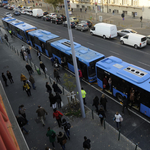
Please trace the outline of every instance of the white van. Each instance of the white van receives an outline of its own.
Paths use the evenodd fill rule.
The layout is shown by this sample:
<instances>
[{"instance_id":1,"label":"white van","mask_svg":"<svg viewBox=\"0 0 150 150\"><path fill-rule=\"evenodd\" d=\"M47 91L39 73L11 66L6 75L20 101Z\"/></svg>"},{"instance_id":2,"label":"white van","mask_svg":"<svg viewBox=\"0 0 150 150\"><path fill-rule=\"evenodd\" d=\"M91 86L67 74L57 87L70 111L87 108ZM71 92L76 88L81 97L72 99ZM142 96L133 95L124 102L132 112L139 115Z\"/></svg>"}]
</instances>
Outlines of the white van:
<instances>
[{"instance_id":1,"label":"white van","mask_svg":"<svg viewBox=\"0 0 150 150\"><path fill-rule=\"evenodd\" d=\"M124 36L120 38L120 43L123 44L129 45L132 46L137 49L137 48L141 48L146 46L147 44L147 40L146 36L138 34L130 33L128 34L127 34Z\"/></svg>"},{"instance_id":2,"label":"white van","mask_svg":"<svg viewBox=\"0 0 150 150\"><path fill-rule=\"evenodd\" d=\"M116 25L104 23L98 23L95 25L94 26L90 31L91 34L94 35L102 36L104 39L107 38L112 38L117 37L117 29Z\"/></svg>"},{"instance_id":3,"label":"white van","mask_svg":"<svg viewBox=\"0 0 150 150\"><path fill-rule=\"evenodd\" d=\"M32 12L33 12L33 16L36 17L43 17L43 10L41 9L33 9Z\"/></svg>"}]
</instances>

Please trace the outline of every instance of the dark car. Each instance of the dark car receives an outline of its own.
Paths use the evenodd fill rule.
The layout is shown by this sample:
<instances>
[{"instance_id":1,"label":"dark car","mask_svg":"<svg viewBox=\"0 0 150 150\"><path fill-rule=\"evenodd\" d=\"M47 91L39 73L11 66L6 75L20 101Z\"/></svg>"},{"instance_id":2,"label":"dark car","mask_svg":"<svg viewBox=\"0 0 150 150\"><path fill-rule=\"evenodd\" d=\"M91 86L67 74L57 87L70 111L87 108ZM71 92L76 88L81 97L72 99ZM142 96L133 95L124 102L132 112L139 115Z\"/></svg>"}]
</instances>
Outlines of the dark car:
<instances>
[{"instance_id":1,"label":"dark car","mask_svg":"<svg viewBox=\"0 0 150 150\"><path fill-rule=\"evenodd\" d=\"M71 28L75 28L76 24L75 22L70 22ZM64 21L63 24L64 27L67 27L67 21Z\"/></svg>"},{"instance_id":2,"label":"dark car","mask_svg":"<svg viewBox=\"0 0 150 150\"><path fill-rule=\"evenodd\" d=\"M11 5L8 4L3 7L6 9Z\"/></svg>"},{"instance_id":3,"label":"dark car","mask_svg":"<svg viewBox=\"0 0 150 150\"><path fill-rule=\"evenodd\" d=\"M14 11L14 15L19 15L22 14L18 11Z\"/></svg>"},{"instance_id":4,"label":"dark car","mask_svg":"<svg viewBox=\"0 0 150 150\"><path fill-rule=\"evenodd\" d=\"M66 21L66 16L62 14L57 14L57 17L63 19L61 20Z\"/></svg>"},{"instance_id":5,"label":"dark car","mask_svg":"<svg viewBox=\"0 0 150 150\"><path fill-rule=\"evenodd\" d=\"M49 14L48 12L43 12L43 16Z\"/></svg>"},{"instance_id":6,"label":"dark car","mask_svg":"<svg viewBox=\"0 0 150 150\"><path fill-rule=\"evenodd\" d=\"M9 6L8 7L7 9L12 10L13 10L13 7Z\"/></svg>"},{"instance_id":7,"label":"dark car","mask_svg":"<svg viewBox=\"0 0 150 150\"><path fill-rule=\"evenodd\" d=\"M61 18L55 17L57 18L53 18L52 17L51 22L57 24L62 24L63 23L63 19Z\"/></svg>"},{"instance_id":8,"label":"dark car","mask_svg":"<svg viewBox=\"0 0 150 150\"><path fill-rule=\"evenodd\" d=\"M82 23L83 23L88 25L90 29L91 26L92 28L92 22L88 20L83 20L79 22Z\"/></svg>"},{"instance_id":9,"label":"dark car","mask_svg":"<svg viewBox=\"0 0 150 150\"><path fill-rule=\"evenodd\" d=\"M3 7L3 5L1 1L0 3L0 7Z\"/></svg>"},{"instance_id":10,"label":"dark car","mask_svg":"<svg viewBox=\"0 0 150 150\"><path fill-rule=\"evenodd\" d=\"M44 16L41 18L45 21L51 21L51 19L52 17L48 15Z\"/></svg>"}]
</instances>

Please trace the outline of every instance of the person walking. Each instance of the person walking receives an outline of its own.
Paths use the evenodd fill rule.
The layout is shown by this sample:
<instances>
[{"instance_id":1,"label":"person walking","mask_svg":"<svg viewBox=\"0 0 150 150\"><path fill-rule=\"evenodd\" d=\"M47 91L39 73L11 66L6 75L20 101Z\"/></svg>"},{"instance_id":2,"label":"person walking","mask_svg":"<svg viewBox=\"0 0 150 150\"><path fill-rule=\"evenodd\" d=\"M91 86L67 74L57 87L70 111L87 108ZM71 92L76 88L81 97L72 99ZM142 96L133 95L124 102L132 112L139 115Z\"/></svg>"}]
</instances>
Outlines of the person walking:
<instances>
[{"instance_id":1,"label":"person walking","mask_svg":"<svg viewBox=\"0 0 150 150\"><path fill-rule=\"evenodd\" d=\"M56 78L56 82L60 81L60 76L57 70L55 68L54 70L54 78Z\"/></svg>"},{"instance_id":2,"label":"person walking","mask_svg":"<svg viewBox=\"0 0 150 150\"><path fill-rule=\"evenodd\" d=\"M65 150L65 145L67 141L67 138L65 134L61 132L59 132L58 136L57 134L57 138L58 144L59 142L63 150Z\"/></svg>"},{"instance_id":3,"label":"person walking","mask_svg":"<svg viewBox=\"0 0 150 150\"><path fill-rule=\"evenodd\" d=\"M25 90L29 98L31 96L30 85L25 81L23 86L23 90Z\"/></svg>"},{"instance_id":4,"label":"person walking","mask_svg":"<svg viewBox=\"0 0 150 150\"><path fill-rule=\"evenodd\" d=\"M58 86L54 81L52 86L55 93L57 93L61 94L62 92Z\"/></svg>"},{"instance_id":5,"label":"person walking","mask_svg":"<svg viewBox=\"0 0 150 150\"><path fill-rule=\"evenodd\" d=\"M22 81L24 82L28 79L24 76L26 75L21 74L20 78L21 80Z\"/></svg>"},{"instance_id":6,"label":"person walking","mask_svg":"<svg viewBox=\"0 0 150 150\"><path fill-rule=\"evenodd\" d=\"M55 61L54 57L51 57L51 62L53 67L54 65L54 61Z\"/></svg>"},{"instance_id":7,"label":"person walking","mask_svg":"<svg viewBox=\"0 0 150 150\"><path fill-rule=\"evenodd\" d=\"M106 116L104 111L101 107L100 109L98 112L98 115L100 119L101 125L102 127L103 123L104 118L106 118Z\"/></svg>"},{"instance_id":8,"label":"person walking","mask_svg":"<svg viewBox=\"0 0 150 150\"><path fill-rule=\"evenodd\" d=\"M112 79L110 77L108 80L109 89L111 93L112 85Z\"/></svg>"},{"instance_id":9,"label":"person walking","mask_svg":"<svg viewBox=\"0 0 150 150\"><path fill-rule=\"evenodd\" d=\"M107 100L104 94L102 94L100 101L100 105L102 105L103 106L105 111L107 111L106 106Z\"/></svg>"},{"instance_id":10,"label":"person walking","mask_svg":"<svg viewBox=\"0 0 150 150\"><path fill-rule=\"evenodd\" d=\"M41 53L38 49L37 54L37 55L39 59L40 62L41 60Z\"/></svg>"},{"instance_id":11,"label":"person walking","mask_svg":"<svg viewBox=\"0 0 150 150\"><path fill-rule=\"evenodd\" d=\"M124 21L124 19L125 16L123 12L121 15L121 16Z\"/></svg>"},{"instance_id":12,"label":"person walking","mask_svg":"<svg viewBox=\"0 0 150 150\"><path fill-rule=\"evenodd\" d=\"M3 74L5 73L2 73L2 77L4 82L5 82L5 86L7 87L8 86L7 81L7 79L5 75Z\"/></svg>"},{"instance_id":13,"label":"person walking","mask_svg":"<svg viewBox=\"0 0 150 150\"><path fill-rule=\"evenodd\" d=\"M4 37L7 42L8 42L8 37L6 33L4 36Z\"/></svg>"},{"instance_id":14,"label":"person walking","mask_svg":"<svg viewBox=\"0 0 150 150\"><path fill-rule=\"evenodd\" d=\"M87 12L87 8L85 8L85 14Z\"/></svg>"},{"instance_id":15,"label":"person walking","mask_svg":"<svg viewBox=\"0 0 150 150\"><path fill-rule=\"evenodd\" d=\"M140 20L141 23L143 18L143 17L141 15Z\"/></svg>"},{"instance_id":16,"label":"person walking","mask_svg":"<svg viewBox=\"0 0 150 150\"><path fill-rule=\"evenodd\" d=\"M14 83L11 73L7 70L7 78L9 79L10 83Z\"/></svg>"},{"instance_id":17,"label":"person walking","mask_svg":"<svg viewBox=\"0 0 150 150\"><path fill-rule=\"evenodd\" d=\"M28 61L28 55L26 51L23 51L24 58L27 63Z\"/></svg>"},{"instance_id":18,"label":"person walking","mask_svg":"<svg viewBox=\"0 0 150 150\"><path fill-rule=\"evenodd\" d=\"M80 81L82 81L83 75L82 76L82 72L79 68L79 75Z\"/></svg>"},{"instance_id":19,"label":"person walking","mask_svg":"<svg viewBox=\"0 0 150 150\"><path fill-rule=\"evenodd\" d=\"M83 88L82 86L81 91L82 96L85 106L86 104L86 100L85 102L86 94L86 93L84 89Z\"/></svg>"},{"instance_id":20,"label":"person walking","mask_svg":"<svg viewBox=\"0 0 150 150\"><path fill-rule=\"evenodd\" d=\"M19 114L22 115L27 121L26 117L26 113L25 112L26 108L25 110L24 105L20 105L18 111Z\"/></svg>"},{"instance_id":21,"label":"person walking","mask_svg":"<svg viewBox=\"0 0 150 150\"><path fill-rule=\"evenodd\" d=\"M50 96L49 94L50 106L52 106L53 110L57 108L56 102L56 98L51 92Z\"/></svg>"},{"instance_id":22,"label":"person walking","mask_svg":"<svg viewBox=\"0 0 150 150\"><path fill-rule=\"evenodd\" d=\"M12 39L12 32L13 31L9 30L9 33Z\"/></svg>"},{"instance_id":23,"label":"person walking","mask_svg":"<svg viewBox=\"0 0 150 150\"><path fill-rule=\"evenodd\" d=\"M29 48L26 48L26 51L28 55L29 60L33 59L32 58L31 56L30 49Z\"/></svg>"},{"instance_id":24,"label":"person walking","mask_svg":"<svg viewBox=\"0 0 150 150\"><path fill-rule=\"evenodd\" d=\"M45 114L48 115L48 114L44 108L39 105L37 110L36 111L37 114L39 119L40 119L43 125L44 126L45 126L45 122L43 121L47 118L45 118Z\"/></svg>"},{"instance_id":25,"label":"person walking","mask_svg":"<svg viewBox=\"0 0 150 150\"><path fill-rule=\"evenodd\" d=\"M50 144L51 142L54 150L55 148L55 147L54 143L56 139L55 140L56 136L56 134L52 129L51 130L49 126L48 128L48 132L47 130L46 136L49 137Z\"/></svg>"},{"instance_id":26,"label":"person walking","mask_svg":"<svg viewBox=\"0 0 150 150\"><path fill-rule=\"evenodd\" d=\"M26 64L25 68L26 68L30 76L33 72L33 70L31 66L27 63Z\"/></svg>"},{"instance_id":27,"label":"person walking","mask_svg":"<svg viewBox=\"0 0 150 150\"><path fill-rule=\"evenodd\" d=\"M45 66L43 62L41 60L40 62L40 66L44 73L45 73Z\"/></svg>"},{"instance_id":28,"label":"person walking","mask_svg":"<svg viewBox=\"0 0 150 150\"><path fill-rule=\"evenodd\" d=\"M35 85L35 81L33 77L33 76L30 75L29 80L32 85L32 87L35 91L36 89Z\"/></svg>"},{"instance_id":29,"label":"person walking","mask_svg":"<svg viewBox=\"0 0 150 150\"><path fill-rule=\"evenodd\" d=\"M124 108L126 108L128 112L129 116L130 114L130 113L128 109L128 97L127 99L124 95L123 100L123 105L122 112L124 115ZM126 94L127 94L127 93L126 92Z\"/></svg>"},{"instance_id":30,"label":"person walking","mask_svg":"<svg viewBox=\"0 0 150 150\"><path fill-rule=\"evenodd\" d=\"M115 120L117 129L118 131L121 127L121 122L122 118L121 120L122 117L117 111L115 115Z\"/></svg>"},{"instance_id":31,"label":"person walking","mask_svg":"<svg viewBox=\"0 0 150 150\"><path fill-rule=\"evenodd\" d=\"M58 94L60 93L56 93L55 97L56 103L57 101L58 108L61 108L61 102L62 100L60 95Z\"/></svg>"},{"instance_id":32,"label":"person walking","mask_svg":"<svg viewBox=\"0 0 150 150\"><path fill-rule=\"evenodd\" d=\"M84 136L84 140L83 145L84 150L91 150L91 146L90 142L91 142L89 138L88 140L86 136Z\"/></svg>"},{"instance_id":33,"label":"person walking","mask_svg":"<svg viewBox=\"0 0 150 150\"><path fill-rule=\"evenodd\" d=\"M95 106L96 108L96 112L98 112L99 99L98 96L95 96L94 100L93 98L93 102L92 106Z\"/></svg>"},{"instance_id":34,"label":"person walking","mask_svg":"<svg viewBox=\"0 0 150 150\"><path fill-rule=\"evenodd\" d=\"M49 84L50 83L46 82L46 87L47 91L49 94L52 93L52 89Z\"/></svg>"},{"instance_id":35,"label":"person walking","mask_svg":"<svg viewBox=\"0 0 150 150\"><path fill-rule=\"evenodd\" d=\"M67 119L63 119L62 121L62 125L64 128L64 130L69 140L70 140L70 132L71 124L70 123L65 120Z\"/></svg>"},{"instance_id":36,"label":"person walking","mask_svg":"<svg viewBox=\"0 0 150 150\"><path fill-rule=\"evenodd\" d=\"M61 112L55 109L52 111L54 111L53 114L53 118L56 118L57 123L58 121L58 126L61 127L61 119L63 115Z\"/></svg>"}]
</instances>

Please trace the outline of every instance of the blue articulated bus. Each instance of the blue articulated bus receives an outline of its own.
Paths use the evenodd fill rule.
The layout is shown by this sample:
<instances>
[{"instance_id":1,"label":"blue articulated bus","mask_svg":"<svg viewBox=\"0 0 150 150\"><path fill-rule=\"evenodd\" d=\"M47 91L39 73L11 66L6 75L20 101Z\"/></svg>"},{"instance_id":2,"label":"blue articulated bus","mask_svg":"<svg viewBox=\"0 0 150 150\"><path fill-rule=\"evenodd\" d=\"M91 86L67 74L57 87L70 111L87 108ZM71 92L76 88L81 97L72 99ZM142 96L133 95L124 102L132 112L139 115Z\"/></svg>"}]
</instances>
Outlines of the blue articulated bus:
<instances>
[{"instance_id":1,"label":"blue articulated bus","mask_svg":"<svg viewBox=\"0 0 150 150\"><path fill-rule=\"evenodd\" d=\"M125 96L129 101L129 106L133 108L150 117L150 71L146 70L123 61L119 58L112 56L110 56L96 63L97 82L99 87L100 87L110 94L111 94L116 97L119 101L122 101ZM112 81L110 85L108 80L111 80ZM131 96L132 94L132 98L131 100Z\"/></svg>"},{"instance_id":2,"label":"blue articulated bus","mask_svg":"<svg viewBox=\"0 0 150 150\"><path fill-rule=\"evenodd\" d=\"M30 45L33 47L34 47L47 56L50 57L52 56L51 47L51 42L53 42L57 40L62 39L57 35L53 34L50 32L43 30L40 29L36 30L29 32L28 36L29 36Z\"/></svg>"},{"instance_id":3,"label":"blue articulated bus","mask_svg":"<svg viewBox=\"0 0 150 150\"><path fill-rule=\"evenodd\" d=\"M10 23L16 20L15 18L9 17L4 17L6 18L2 18L2 21L5 29L8 30L10 29Z\"/></svg>"},{"instance_id":4,"label":"blue articulated bus","mask_svg":"<svg viewBox=\"0 0 150 150\"><path fill-rule=\"evenodd\" d=\"M82 72L83 78L89 82L94 82L96 81L96 77L95 66L96 62L104 58L105 56L102 54L92 50L79 44L75 42L74 43L74 47L77 60L78 67ZM74 72L74 69L72 57L71 45L69 40L65 39L62 39L51 43L51 45L52 53L53 57L58 59L59 63L61 63L61 59L63 59L67 68L71 71Z\"/></svg>"}]
</instances>

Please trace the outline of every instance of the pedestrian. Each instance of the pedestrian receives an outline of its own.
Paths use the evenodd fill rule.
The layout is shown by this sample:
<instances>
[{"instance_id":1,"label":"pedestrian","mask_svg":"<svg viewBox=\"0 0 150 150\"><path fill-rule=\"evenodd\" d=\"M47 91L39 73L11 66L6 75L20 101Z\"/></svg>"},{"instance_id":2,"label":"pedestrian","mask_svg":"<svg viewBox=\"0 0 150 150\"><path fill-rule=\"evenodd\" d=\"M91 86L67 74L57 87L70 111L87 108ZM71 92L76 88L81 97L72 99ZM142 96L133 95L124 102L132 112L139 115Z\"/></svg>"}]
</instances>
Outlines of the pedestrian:
<instances>
[{"instance_id":1,"label":"pedestrian","mask_svg":"<svg viewBox=\"0 0 150 150\"><path fill-rule=\"evenodd\" d=\"M82 86L81 91L82 96L85 106L86 104L86 100L85 102L86 94L86 93L84 89L83 88Z\"/></svg>"},{"instance_id":2,"label":"pedestrian","mask_svg":"<svg viewBox=\"0 0 150 150\"><path fill-rule=\"evenodd\" d=\"M13 31L9 30L9 33L12 39L12 32Z\"/></svg>"},{"instance_id":3,"label":"pedestrian","mask_svg":"<svg viewBox=\"0 0 150 150\"><path fill-rule=\"evenodd\" d=\"M106 116L104 111L101 107L99 111L98 110L98 115L100 119L101 125L103 125L103 121L105 117L106 119Z\"/></svg>"},{"instance_id":4,"label":"pedestrian","mask_svg":"<svg viewBox=\"0 0 150 150\"><path fill-rule=\"evenodd\" d=\"M22 81L24 82L28 79L24 76L26 75L21 74L20 78L21 80Z\"/></svg>"},{"instance_id":5,"label":"pedestrian","mask_svg":"<svg viewBox=\"0 0 150 150\"><path fill-rule=\"evenodd\" d=\"M41 53L38 49L37 54L37 55L39 59L40 62L41 60Z\"/></svg>"},{"instance_id":6,"label":"pedestrian","mask_svg":"<svg viewBox=\"0 0 150 150\"><path fill-rule=\"evenodd\" d=\"M51 130L49 126L48 129L46 136L49 137L50 144L51 142L54 150L55 148L55 147L54 143L56 139L55 140L56 136L56 134L52 129Z\"/></svg>"},{"instance_id":7,"label":"pedestrian","mask_svg":"<svg viewBox=\"0 0 150 150\"><path fill-rule=\"evenodd\" d=\"M111 93L112 85L112 79L110 77L108 80L109 89Z\"/></svg>"},{"instance_id":8,"label":"pedestrian","mask_svg":"<svg viewBox=\"0 0 150 150\"><path fill-rule=\"evenodd\" d=\"M33 72L33 70L31 66L27 63L26 64L25 68L26 68L30 76Z\"/></svg>"},{"instance_id":9,"label":"pedestrian","mask_svg":"<svg viewBox=\"0 0 150 150\"><path fill-rule=\"evenodd\" d=\"M131 109L134 103L135 99L135 91L134 93L133 87L130 92L130 103L131 101L130 109Z\"/></svg>"},{"instance_id":10,"label":"pedestrian","mask_svg":"<svg viewBox=\"0 0 150 150\"><path fill-rule=\"evenodd\" d=\"M121 15L121 16L123 19L123 21L125 16L123 12Z\"/></svg>"},{"instance_id":11,"label":"pedestrian","mask_svg":"<svg viewBox=\"0 0 150 150\"><path fill-rule=\"evenodd\" d=\"M58 121L58 126L61 127L61 119L63 115L61 112L56 109L52 110L54 111L53 114L53 118L56 118L57 123Z\"/></svg>"},{"instance_id":12,"label":"pedestrian","mask_svg":"<svg viewBox=\"0 0 150 150\"><path fill-rule=\"evenodd\" d=\"M22 115L27 121L26 117L26 113L25 112L26 108L25 110L24 105L20 105L18 111L19 114Z\"/></svg>"},{"instance_id":13,"label":"pedestrian","mask_svg":"<svg viewBox=\"0 0 150 150\"><path fill-rule=\"evenodd\" d=\"M7 70L7 78L9 79L10 83L14 83L11 73Z\"/></svg>"},{"instance_id":14,"label":"pedestrian","mask_svg":"<svg viewBox=\"0 0 150 150\"><path fill-rule=\"evenodd\" d=\"M46 82L46 87L47 91L49 94L52 93L52 89L49 84L50 83Z\"/></svg>"},{"instance_id":15,"label":"pedestrian","mask_svg":"<svg viewBox=\"0 0 150 150\"><path fill-rule=\"evenodd\" d=\"M61 65L63 69L65 65L63 57L61 59Z\"/></svg>"},{"instance_id":16,"label":"pedestrian","mask_svg":"<svg viewBox=\"0 0 150 150\"><path fill-rule=\"evenodd\" d=\"M60 76L57 70L55 68L54 70L54 78L56 78L56 82L60 81Z\"/></svg>"},{"instance_id":17,"label":"pedestrian","mask_svg":"<svg viewBox=\"0 0 150 150\"><path fill-rule=\"evenodd\" d=\"M32 58L31 56L30 49L29 48L26 48L26 51L28 55L29 60L33 59Z\"/></svg>"},{"instance_id":18,"label":"pedestrian","mask_svg":"<svg viewBox=\"0 0 150 150\"><path fill-rule=\"evenodd\" d=\"M25 61L28 62L28 55L26 51L23 52L23 53Z\"/></svg>"},{"instance_id":19,"label":"pedestrian","mask_svg":"<svg viewBox=\"0 0 150 150\"><path fill-rule=\"evenodd\" d=\"M87 10L87 9L86 7L85 10L85 14Z\"/></svg>"},{"instance_id":20,"label":"pedestrian","mask_svg":"<svg viewBox=\"0 0 150 150\"><path fill-rule=\"evenodd\" d=\"M57 101L58 108L61 108L61 104L62 100L60 95L58 94L60 93L56 93L55 97L56 103Z\"/></svg>"},{"instance_id":21,"label":"pedestrian","mask_svg":"<svg viewBox=\"0 0 150 150\"><path fill-rule=\"evenodd\" d=\"M47 118L45 118L45 114L48 115L48 114L44 108L39 105L37 111L36 109L37 116L38 114L38 120L39 118L42 123L44 127L45 126L45 122L43 121Z\"/></svg>"},{"instance_id":22,"label":"pedestrian","mask_svg":"<svg viewBox=\"0 0 150 150\"><path fill-rule=\"evenodd\" d=\"M40 62L40 66L44 73L45 73L45 66L43 62L41 60Z\"/></svg>"},{"instance_id":23,"label":"pedestrian","mask_svg":"<svg viewBox=\"0 0 150 150\"><path fill-rule=\"evenodd\" d=\"M51 57L52 66L54 66L54 61L55 61L54 57Z\"/></svg>"},{"instance_id":24,"label":"pedestrian","mask_svg":"<svg viewBox=\"0 0 150 150\"><path fill-rule=\"evenodd\" d=\"M8 42L8 37L6 33L4 36L4 37L7 42Z\"/></svg>"},{"instance_id":25,"label":"pedestrian","mask_svg":"<svg viewBox=\"0 0 150 150\"><path fill-rule=\"evenodd\" d=\"M71 8L72 13L73 12L73 8Z\"/></svg>"},{"instance_id":26,"label":"pedestrian","mask_svg":"<svg viewBox=\"0 0 150 150\"><path fill-rule=\"evenodd\" d=\"M31 97L30 85L25 81L23 86L23 90L25 90L29 98L30 95Z\"/></svg>"},{"instance_id":27,"label":"pedestrian","mask_svg":"<svg viewBox=\"0 0 150 150\"><path fill-rule=\"evenodd\" d=\"M105 111L107 111L106 107L107 99L105 95L103 93L100 100L100 105L102 105L103 106Z\"/></svg>"},{"instance_id":28,"label":"pedestrian","mask_svg":"<svg viewBox=\"0 0 150 150\"><path fill-rule=\"evenodd\" d=\"M84 150L87 150L85 149L90 150L91 150L91 146L90 142L91 142L89 138L88 140L86 136L84 136L84 140L83 145Z\"/></svg>"},{"instance_id":29,"label":"pedestrian","mask_svg":"<svg viewBox=\"0 0 150 150\"><path fill-rule=\"evenodd\" d=\"M124 115L124 108L126 108L128 112L129 116L130 114L130 113L128 109L128 100L124 95L123 100L123 105L122 112ZM126 94L127 94L127 93L126 92Z\"/></svg>"},{"instance_id":30,"label":"pedestrian","mask_svg":"<svg viewBox=\"0 0 150 150\"><path fill-rule=\"evenodd\" d=\"M117 112L116 111L115 118L115 120L117 129L118 131L121 127L122 116Z\"/></svg>"},{"instance_id":31,"label":"pedestrian","mask_svg":"<svg viewBox=\"0 0 150 150\"><path fill-rule=\"evenodd\" d=\"M2 73L2 77L4 82L5 82L5 86L7 87L8 86L7 81L7 79L5 75L3 74L5 73Z\"/></svg>"},{"instance_id":32,"label":"pedestrian","mask_svg":"<svg viewBox=\"0 0 150 150\"><path fill-rule=\"evenodd\" d=\"M141 15L140 20L141 23L143 18L143 17Z\"/></svg>"},{"instance_id":33,"label":"pedestrian","mask_svg":"<svg viewBox=\"0 0 150 150\"><path fill-rule=\"evenodd\" d=\"M63 92L61 90L55 82L54 81L52 86L55 93L57 93L61 94Z\"/></svg>"},{"instance_id":34,"label":"pedestrian","mask_svg":"<svg viewBox=\"0 0 150 150\"><path fill-rule=\"evenodd\" d=\"M35 91L36 89L35 85L35 81L33 77L33 76L30 75L29 80L32 85L32 87Z\"/></svg>"},{"instance_id":35,"label":"pedestrian","mask_svg":"<svg viewBox=\"0 0 150 150\"><path fill-rule=\"evenodd\" d=\"M103 79L103 89L107 89L108 87L108 80L106 75Z\"/></svg>"},{"instance_id":36,"label":"pedestrian","mask_svg":"<svg viewBox=\"0 0 150 150\"><path fill-rule=\"evenodd\" d=\"M114 16L114 12L115 12L113 9L113 14Z\"/></svg>"},{"instance_id":37,"label":"pedestrian","mask_svg":"<svg viewBox=\"0 0 150 150\"><path fill-rule=\"evenodd\" d=\"M52 93L49 95L50 107L54 108L53 109L53 110L57 108L56 102L56 98Z\"/></svg>"},{"instance_id":38,"label":"pedestrian","mask_svg":"<svg viewBox=\"0 0 150 150\"><path fill-rule=\"evenodd\" d=\"M67 119L63 119L62 121L62 125L64 128L65 133L66 133L68 139L70 140L70 132L71 124L70 123L65 120Z\"/></svg>"},{"instance_id":39,"label":"pedestrian","mask_svg":"<svg viewBox=\"0 0 150 150\"><path fill-rule=\"evenodd\" d=\"M25 62L24 53L24 49L26 48L22 45L20 52L20 54L22 57Z\"/></svg>"},{"instance_id":40,"label":"pedestrian","mask_svg":"<svg viewBox=\"0 0 150 150\"><path fill-rule=\"evenodd\" d=\"M42 52L45 53L45 46L43 42L41 46L42 48Z\"/></svg>"},{"instance_id":41,"label":"pedestrian","mask_svg":"<svg viewBox=\"0 0 150 150\"><path fill-rule=\"evenodd\" d=\"M82 81L83 75L82 76L82 72L79 68L79 72L78 70L79 74L80 81Z\"/></svg>"},{"instance_id":42,"label":"pedestrian","mask_svg":"<svg viewBox=\"0 0 150 150\"><path fill-rule=\"evenodd\" d=\"M92 106L95 106L96 108L96 112L98 112L99 99L98 96L95 96L94 100L93 98L93 102Z\"/></svg>"},{"instance_id":43,"label":"pedestrian","mask_svg":"<svg viewBox=\"0 0 150 150\"><path fill-rule=\"evenodd\" d=\"M82 12L82 8L80 8L80 12Z\"/></svg>"},{"instance_id":44,"label":"pedestrian","mask_svg":"<svg viewBox=\"0 0 150 150\"><path fill-rule=\"evenodd\" d=\"M25 128L24 126L28 123L26 119L24 117L20 116L16 116L17 121L23 133L24 131L27 135L29 133Z\"/></svg>"},{"instance_id":45,"label":"pedestrian","mask_svg":"<svg viewBox=\"0 0 150 150\"><path fill-rule=\"evenodd\" d=\"M57 134L57 138L58 144L59 142L63 150L65 150L65 145L67 141L67 138L65 134L61 132L59 132L58 136Z\"/></svg>"}]
</instances>

